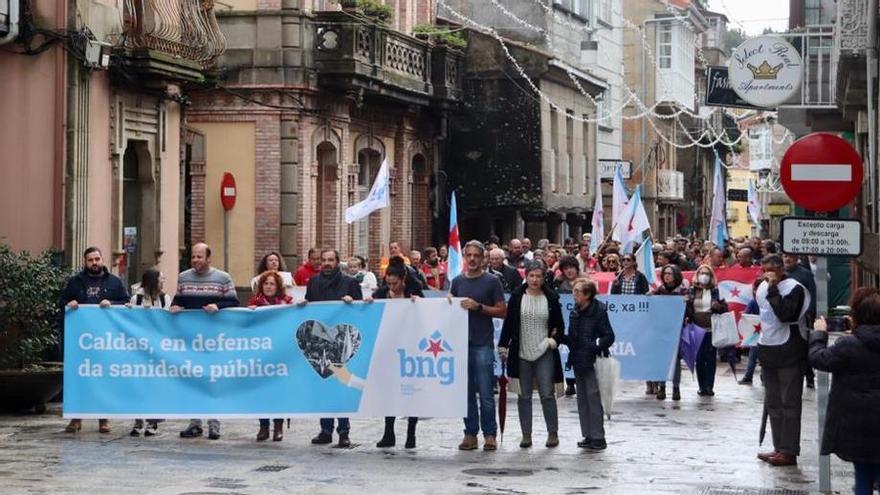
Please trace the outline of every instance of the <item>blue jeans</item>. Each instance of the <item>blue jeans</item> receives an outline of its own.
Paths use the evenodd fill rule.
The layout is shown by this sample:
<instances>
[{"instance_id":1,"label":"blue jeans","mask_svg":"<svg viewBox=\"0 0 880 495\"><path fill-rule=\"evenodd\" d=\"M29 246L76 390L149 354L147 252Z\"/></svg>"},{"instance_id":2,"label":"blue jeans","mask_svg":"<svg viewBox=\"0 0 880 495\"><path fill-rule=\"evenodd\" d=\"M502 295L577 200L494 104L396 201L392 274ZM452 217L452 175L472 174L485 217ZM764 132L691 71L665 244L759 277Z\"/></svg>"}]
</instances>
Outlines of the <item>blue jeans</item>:
<instances>
[{"instance_id":1,"label":"blue jeans","mask_svg":"<svg viewBox=\"0 0 880 495\"><path fill-rule=\"evenodd\" d=\"M468 414L464 421L466 435L476 436L482 428L483 436L496 436L497 429L494 394L495 377L494 372L494 350L492 346L469 346L468 353ZM477 395L479 395L479 407L477 401Z\"/></svg>"},{"instance_id":2,"label":"blue jeans","mask_svg":"<svg viewBox=\"0 0 880 495\"><path fill-rule=\"evenodd\" d=\"M871 495L874 491L875 486L880 480L880 464L858 463L854 463L855 475L854 495Z\"/></svg>"},{"instance_id":3,"label":"blue jeans","mask_svg":"<svg viewBox=\"0 0 880 495\"><path fill-rule=\"evenodd\" d=\"M743 380L753 380L753 375L757 365L758 355L758 351L757 346L752 346L749 351L748 361L745 373L743 376Z\"/></svg>"},{"instance_id":4,"label":"blue jeans","mask_svg":"<svg viewBox=\"0 0 880 495\"><path fill-rule=\"evenodd\" d=\"M334 426L334 418L321 418L320 420L321 432L332 435ZM338 422L337 433L341 435L348 435L350 428L350 423L349 418L337 418Z\"/></svg>"}]
</instances>

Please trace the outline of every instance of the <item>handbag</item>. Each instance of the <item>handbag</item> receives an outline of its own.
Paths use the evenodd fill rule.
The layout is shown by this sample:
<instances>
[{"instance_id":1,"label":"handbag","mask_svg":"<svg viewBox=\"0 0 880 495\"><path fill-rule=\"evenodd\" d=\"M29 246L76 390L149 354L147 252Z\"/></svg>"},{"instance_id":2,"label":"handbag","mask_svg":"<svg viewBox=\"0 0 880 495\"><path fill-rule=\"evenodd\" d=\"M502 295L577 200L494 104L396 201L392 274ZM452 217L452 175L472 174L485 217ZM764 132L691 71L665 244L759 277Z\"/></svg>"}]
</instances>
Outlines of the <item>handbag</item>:
<instances>
[{"instance_id":1,"label":"handbag","mask_svg":"<svg viewBox=\"0 0 880 495\"><path fill-rule=\"evenodd\" d=\"M711 321L712 345L716 348L721 348L738 345L740 341L735 315L732 311L720 314L712 314Z\"/></svg>"},{"instance_id":2,"label":"handbag","mask_svg":"<svg viewBox=\"0 0 880 495\"><path fill-rule=\"evenodd\" d=\"M598 385L602 407L607 418L610 419L617 387L617 383L620 377L621 367L620 362L616 359L612 357L598 357L593 365Z\"/></svg>"}]
</instances>

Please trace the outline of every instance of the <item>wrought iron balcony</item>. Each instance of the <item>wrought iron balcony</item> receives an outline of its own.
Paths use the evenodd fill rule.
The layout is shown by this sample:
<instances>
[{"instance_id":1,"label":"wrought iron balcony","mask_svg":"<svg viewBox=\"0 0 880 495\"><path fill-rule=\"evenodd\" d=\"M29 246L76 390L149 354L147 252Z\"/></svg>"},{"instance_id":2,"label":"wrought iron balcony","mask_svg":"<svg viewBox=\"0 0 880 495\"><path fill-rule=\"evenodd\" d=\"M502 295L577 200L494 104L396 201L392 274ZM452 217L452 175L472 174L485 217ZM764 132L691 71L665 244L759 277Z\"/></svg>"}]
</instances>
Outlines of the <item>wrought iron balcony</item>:
<instances>
[{"instance_id":1,"label":"wrought iron balcony","mask_svg":"<svg viewBox=\"0 0 880 495\"><path fill-rule=\"evenodd\" d=\"M869 46L868 31L868 23L871 16L877 16L879 12L869 13L867 0L837 0L837 11L836 30L832 52L832 66L836 68L836 76L838 99L841 107L849 105L863 105L867 98L865 66L867 50Z\"/></svg>"},{"instance_id":2,"label":"wrought iron balcony","mask_svg":"<svg viewBox=\"0 0 880 495\"><path fill-rule=\"evenodd\" d=\"M125 46L128 51L128 57L140 61L139 66L145 66L174 73L176 69L172 67L162 67L163 64L188 66L202 69L210 67L219 55L225 51L226 40L218 25L214 12L214 0L124 0L124 18Z\"/></svg>"},{"instance_id":3,"label":"wrought iron balcony","mask_svg":"<svg viewBox=\"0 0 880 495\"><path fill-rule=\"evenodd\" d=\"M832 47L835 36L835 26L808 26L803 31L786 33L780 35L795 47L802 59L802 73L800 89L793 97L779 107L781 108L826 109L836 109L836 65L832 56Z\"/></svg>"},{"instance_id":4,"label":"wrought iron balcony","mask_svg":"<svg viewBox=\"0 0 880 495\"><path fill-rule=\"evenodd\" d=\"M321 12L316 15L315 26L315 63L318 71L320 84L344 90L362 91L427 106L432 100L448 101L461 99L460 67L462 55L457 51L435 46L404 34L373 23L367 19L345 12Z\"/></svg>"}]
</instances>

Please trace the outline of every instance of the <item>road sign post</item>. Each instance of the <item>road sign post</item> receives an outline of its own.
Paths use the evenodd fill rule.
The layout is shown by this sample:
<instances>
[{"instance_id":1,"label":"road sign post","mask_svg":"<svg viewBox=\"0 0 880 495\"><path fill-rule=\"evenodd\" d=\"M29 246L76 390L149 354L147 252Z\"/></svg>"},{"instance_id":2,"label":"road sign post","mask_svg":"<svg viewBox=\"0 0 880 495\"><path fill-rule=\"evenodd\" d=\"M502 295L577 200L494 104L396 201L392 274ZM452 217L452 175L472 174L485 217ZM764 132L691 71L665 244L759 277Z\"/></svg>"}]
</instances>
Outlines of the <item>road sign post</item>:
<instances>
[{"instance_id":1,"label":"road sign post","mask_svg":"<svg viewBox=\"0 0 880 495\"><path fill-rule=\"evenodd\" d=\"M221 181L221 203L224 209L223 220L223 242L224 264L224 271L229 272L229 245L228 240L229 228L228 221L229 211L234 207L237 195L237 190L234 177L230 172L225 172Z\"/></svg>"}]
</instances>

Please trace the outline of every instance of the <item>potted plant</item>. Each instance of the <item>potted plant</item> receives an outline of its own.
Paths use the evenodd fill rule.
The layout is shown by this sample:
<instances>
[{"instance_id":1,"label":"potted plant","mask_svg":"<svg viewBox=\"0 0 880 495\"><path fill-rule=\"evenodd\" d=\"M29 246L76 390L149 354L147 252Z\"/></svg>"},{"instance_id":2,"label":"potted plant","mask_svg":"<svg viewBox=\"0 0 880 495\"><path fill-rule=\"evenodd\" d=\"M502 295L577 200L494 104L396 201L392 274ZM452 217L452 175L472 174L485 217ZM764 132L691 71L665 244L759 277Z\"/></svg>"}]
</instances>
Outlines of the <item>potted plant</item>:
<instances>
[{"instance_id":1,"label":"potted plant","mask_svg":"<svg viewBox=\"0 0 880 495\"><path fill-rule=\"evenodd\" d=\"M340 5L344 11L354 11L359 13L376 23L382 25L387 25L393 19L394 11L392 7L384 4L377 0L336 0Z\"/></svg>"},{"instance_id":2,"label":"potted plant","mask_svg":"<svg viewBox=\"0 0 880 495\"><path fill-rule=\"evenodd\" d=\"M429 41L438 46L444 46L462 51L467 46L467 42L464 36L457 30L452 30L442 26L423 24L414 27L413 34L416 38Z\"/></svg>"},{"instance_id":3,"label":"potted plant","mask_svg":"<svg viewBox=\"0 0 880 495\"><path fill-rule=\"evenodd\" d=\"M58 323L61 313L59 298L70 272L54 263L52 252L45 252L38 256L32 256L26 251L16 253L8 245L0 244L0 398L0 407L9 410L35 409L39 413L45 411L45 403L60 392L63 380L61 363L49 363L45 361L48 352L58 344Z\"/></svg>"}]
</instances>

